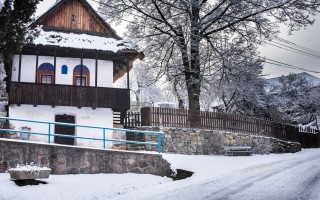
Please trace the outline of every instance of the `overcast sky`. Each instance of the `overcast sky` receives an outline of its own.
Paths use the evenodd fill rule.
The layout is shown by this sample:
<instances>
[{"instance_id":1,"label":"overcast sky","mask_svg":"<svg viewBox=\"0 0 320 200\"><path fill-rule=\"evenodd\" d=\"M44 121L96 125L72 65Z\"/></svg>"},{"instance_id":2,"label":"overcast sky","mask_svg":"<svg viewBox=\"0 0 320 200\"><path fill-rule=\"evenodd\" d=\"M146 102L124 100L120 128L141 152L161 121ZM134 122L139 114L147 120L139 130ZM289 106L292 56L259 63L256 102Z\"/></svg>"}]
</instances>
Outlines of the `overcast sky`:
<instances>
[{"instance_id":1,"label":"overcast sky","mask_svg":"<svg viewBox=\"0 0 320 200\"><path fill-rule=\"evenodd\" d=\"M320 77L320 64L320 60L295 53L285 50L269 45L262 45L259 49L261 53L261 56L265 56L267 58L288 64L298 67L304 68L310 70L319 71L319 73L315 73L307 72L315 76ZM294 31L292 35L288 35L286 27L281 27L281 31L278 37L282 38L289 41L316 51L320 52L320 15L318 15L313 26L309 26L306 30L303 29L295 32ZM264 66L264 73L270 77L274 77L282 75L286 75L292 72L297 73L304 72L301 70L295 70L269 64L266 63ZM57 0L46 0L39 3L37 11L36 16L40 15L50 8ZM121 36L125 31L125 26L111 27ZM91 0L87 0L95 9L98 7L98 3Z\"/></svg>"}]
</instances>

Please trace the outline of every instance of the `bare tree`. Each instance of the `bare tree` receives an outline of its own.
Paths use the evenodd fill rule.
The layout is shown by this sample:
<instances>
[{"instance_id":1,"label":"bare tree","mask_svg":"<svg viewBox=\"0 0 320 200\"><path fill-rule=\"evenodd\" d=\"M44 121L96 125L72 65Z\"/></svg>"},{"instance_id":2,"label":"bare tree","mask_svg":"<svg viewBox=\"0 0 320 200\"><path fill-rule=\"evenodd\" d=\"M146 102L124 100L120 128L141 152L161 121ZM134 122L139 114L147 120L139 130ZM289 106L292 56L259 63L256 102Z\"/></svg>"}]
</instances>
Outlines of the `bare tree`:
<instances>
[{"instance_id":1,"label":"bare tree","mask_svg":"<svg viewBox=\"0 0 320 200\"><path fill-rule=\"evenodd\" d=\"M153 70L148 67L148 63L147 63L137 62L139 63L135 63L135 67L130 71L130 81L129 83L130 91L134 94L135 98L135 102L138 107L141 107L144 103L153 104L158 101L164 101L164 94L161 88L156 84L154 75ZM115 83L115 87L127 87L127 77L124 76L119 80Z\"/></svg>"},{"instance_id":2,"label":"bare tree","mask_svg":"<svg viewBox=\"0 0 320 200\"><path fill-rule=\"evenodd\" d=\"M118 21L132 19L128 26L128 32L130 36L148 47L146 49L151 51L149 56L158 55L153 58L159 61L159 69L165 73L166 64L174 57L181 59L182 69L177 76L183 76L188 93L189 108L199 110L200 108L199 100L201 89L201 85L204 79L208 74L213 65L214 58L210 55L214 53L216 46L216 41L220 40L222 35L227 35L231 38L237 34L249 41L256 42L261 39L269 38L277 33L279 29L278 24L286 24L293 31L313 23L310 17L318 13L318 9L320 5L320 0L219 0L213 1L199 0L101 0L101 13L105 15L107 20L114 21Z\"/></svg>"},{"instance_id":3,"label":"bare tree","mask_svg":"<svg viewBox=\"0 0 320 200\"><path fill-rule=\"evenodd\" d=\"M271 117L280 120L285 121L296 124L303 123L301 124L306 124L316 119L317 114L319 114L320 110L320 90L319 86L315 86L310 82L303 77L298 74L290 74L287 76L283 76L279 78L279 83L275 85L270 91L271 102L269 106L275 108L273 113L271 113Z\"/></svg>"},{"instance_id":4,"label":"bare tree","mask_svg":"<svg viewBox=\"0 0 320 200\"><path fill-rule=\"evenodd\" d=\"M258 107L263 107L264 97L263 99L264 89L264 80L262 76L262 69L263 59L260 58L257 53L257 48L252 44L247 42L241 38L234 38L232 42L227 41L222 43L217 51L219 54L214 56L220 60L215 66L214 78L210 82L203 84L203 92L201 94L201 101L205 109L209 109L213 103L218 104L220 109L227 113L235 112L248 115L255 115L254 110Z\"/></svg>"}]
</instances>

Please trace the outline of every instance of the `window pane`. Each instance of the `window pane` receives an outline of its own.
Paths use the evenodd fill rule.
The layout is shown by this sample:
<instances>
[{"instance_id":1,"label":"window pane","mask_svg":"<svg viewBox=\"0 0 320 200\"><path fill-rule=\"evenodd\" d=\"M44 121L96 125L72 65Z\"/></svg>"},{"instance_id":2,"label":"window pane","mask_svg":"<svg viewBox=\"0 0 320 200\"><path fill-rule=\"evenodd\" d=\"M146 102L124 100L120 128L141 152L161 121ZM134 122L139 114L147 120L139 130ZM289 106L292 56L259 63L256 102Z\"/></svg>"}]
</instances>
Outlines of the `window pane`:
<instances>
[{"instance_id":1,"label":"window pane","mask_svg":"<svg viewBox=\"0 0 320 200\"><path fill-rule=\"evenodd\" d=\"M81 78L80 77L76 77L76 85L79 86L80 86L81 82ZM82 86L86 86L86 77L82 77Z\"/></svg>"},{"instance_id":2,"label":"window pane","mask_svg":"<svg viewBox=\"0 0 320 200\"><path fill-rule=\"evenodd\" d=\"M52 82L52 76L50 75L42 75L41 78L41 83L47 84L51 84Z\"/></svg>"}]
</instances>

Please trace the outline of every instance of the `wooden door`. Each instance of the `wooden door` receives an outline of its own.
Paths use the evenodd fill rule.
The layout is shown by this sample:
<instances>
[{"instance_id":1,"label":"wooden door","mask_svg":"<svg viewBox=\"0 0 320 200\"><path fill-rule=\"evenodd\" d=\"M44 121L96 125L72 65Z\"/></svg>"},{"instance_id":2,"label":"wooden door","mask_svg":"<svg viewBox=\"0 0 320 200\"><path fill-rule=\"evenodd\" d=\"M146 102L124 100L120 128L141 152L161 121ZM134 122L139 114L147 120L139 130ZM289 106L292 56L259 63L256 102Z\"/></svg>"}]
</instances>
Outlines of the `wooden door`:
<instances>
[{"instance_id":1,"label":"wooden door","mask_svg":"<svg viewBox=\"0 0 320 200\"><path fill-rule=\"evenodd\" d=\"M55 125L55 134L61 134L73 136L75 135L75 127L73 126L69 126ZM56 115L55 120L55 122L69 123L74 124L75 122L75 117L70 115ZM55 143L59 144L74 145L75 143L75 142L74 138L70 138L64 137L55 136Z\"/></svg>"}]
</instances>

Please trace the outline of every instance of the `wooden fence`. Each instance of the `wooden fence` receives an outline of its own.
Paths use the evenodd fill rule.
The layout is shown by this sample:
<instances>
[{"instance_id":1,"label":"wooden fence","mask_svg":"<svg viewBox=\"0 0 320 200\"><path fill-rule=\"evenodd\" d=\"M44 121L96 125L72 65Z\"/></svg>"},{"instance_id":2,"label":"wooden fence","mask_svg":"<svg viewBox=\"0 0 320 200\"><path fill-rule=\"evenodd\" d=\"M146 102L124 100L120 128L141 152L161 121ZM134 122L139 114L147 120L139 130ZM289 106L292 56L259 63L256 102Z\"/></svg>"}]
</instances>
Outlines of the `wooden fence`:
<instances>
[{"instance_id":1,"label":"wooden fence","mask_svg":"<svg viewBox=\"0 0 320 200\"><path fill-rule=\"evenodd\" d=\"M319 148L320 146L320 134L318 133L299 132L298 135L298 140L301 145L302 148Z\"/></svg>"},{"instance_id":2,"label":"wooden fence","mask_svg":"<svg viewBox=\"0 0 320 200\"><path fill-rule=\"evenodd\" d=\"M123 124L124 128L133 128L141 126L141 113L137 112L127 112L123 119L123 122L121 122L121 112L114 112L113 117L113 123L116 124Z\"/></svg>"},{"instance_id":3,"label":"wooden fence","mask_svg":"<svg viewBox=\"0 0 320 200\"><path fill-rule=\"evenodd\" d=\"M196 128L214 130L221 130L238 133L242 133L272 137L284 140L293 141L297 141L297 135L298 131L296 127L288 124L280 123L267 119L261 119L215 112L198 111L192 110L178 109L151 107L141 109L142 118L141 125L144 126L160 126L169 127L192 128Z\"/></svg>"}]
</instances>

